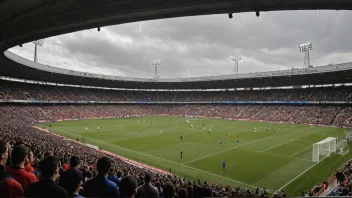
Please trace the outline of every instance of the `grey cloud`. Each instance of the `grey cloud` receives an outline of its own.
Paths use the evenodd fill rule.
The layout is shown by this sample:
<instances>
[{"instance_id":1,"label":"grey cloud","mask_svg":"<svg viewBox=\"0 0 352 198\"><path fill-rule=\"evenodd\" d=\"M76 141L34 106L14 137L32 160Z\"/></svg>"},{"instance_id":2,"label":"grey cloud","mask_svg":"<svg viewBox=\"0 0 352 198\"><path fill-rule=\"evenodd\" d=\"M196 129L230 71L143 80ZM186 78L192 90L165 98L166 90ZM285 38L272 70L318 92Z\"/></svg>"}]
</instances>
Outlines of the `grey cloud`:
<instances>
[{"instance_id":1,"label":"grey cloud","mask_svg":"<svg viewBox=\"0 0 352 198\"><path fill-rule=\"evenodd\" d=\"M352 18L351 12L339 11L290 11L288 12L265 12L258 18L252 13L234 14L234 18L230 20L226 15L216 15L189 17L141 22L104 27L100 33L94 30L79 32L47 39L44 49L40 49L40 60L63 66L63 61L78 62L79 66L71 68L86 68L87 72L100 67L102 71L110 72L121 75L141 77L153 77L154 68L150 62L154 59L163 60L159 70L160 77L185 77L229 74L233 66L228 57L237 51L243 55L243 59L240 63L240 72L250 72L274 70L296 67L302 67L304 54L299 52L298 45L304 42L312 42L314 50L311 54L311 63L328 64L340 57L352 52L350 33L351 29L349 23ZM18 52L29 56L31 48L15 48ZM331 56L336 53L340 56Z\"/></svg>"}]
</instances>

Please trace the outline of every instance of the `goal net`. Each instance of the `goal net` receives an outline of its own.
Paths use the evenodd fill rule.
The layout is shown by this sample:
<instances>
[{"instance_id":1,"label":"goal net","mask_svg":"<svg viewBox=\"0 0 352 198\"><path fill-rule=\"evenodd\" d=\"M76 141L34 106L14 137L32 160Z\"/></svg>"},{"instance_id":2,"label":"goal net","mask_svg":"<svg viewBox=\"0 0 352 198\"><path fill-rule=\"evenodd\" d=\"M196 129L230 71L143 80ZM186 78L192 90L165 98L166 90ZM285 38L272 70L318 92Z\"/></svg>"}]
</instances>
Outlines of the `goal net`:
<instances>
[{"instance_id":1,"label":"goal net","mask_svg":"<svg viewBox=\"0 0 352 198\"><path fill-rule=\"evenodd\" d=\"M352 132L349 132L346 136L347 143L349 144L351 142L352 138Z\"/></svg>"},{"instance_id":2,"label":"goal net","mask_svg":"<svg viewBox=\"0 0 352 198\"><path fill-rule=\"evenodd\" d=\"M346 154L349 152L349 149L347 145L347 140L345 139L341 140L338 140L337 144L337 148L336 153L341 155L345 155Z\"/></svg>"},{"instance_id":3,"label":"goal net","mask_svg":"<svg viewBox=\"0 0 352 198\"><path fill-rule=\"evenodd\" d=\"M330 156L331 153L336 152L336 142L337 144L336 138L332 137L329 137L319 142L313 144L312 160L313 162L317 162L322 161L321 160L320 156L324 156L324 158Z\"/></svg>"}]
</instances>

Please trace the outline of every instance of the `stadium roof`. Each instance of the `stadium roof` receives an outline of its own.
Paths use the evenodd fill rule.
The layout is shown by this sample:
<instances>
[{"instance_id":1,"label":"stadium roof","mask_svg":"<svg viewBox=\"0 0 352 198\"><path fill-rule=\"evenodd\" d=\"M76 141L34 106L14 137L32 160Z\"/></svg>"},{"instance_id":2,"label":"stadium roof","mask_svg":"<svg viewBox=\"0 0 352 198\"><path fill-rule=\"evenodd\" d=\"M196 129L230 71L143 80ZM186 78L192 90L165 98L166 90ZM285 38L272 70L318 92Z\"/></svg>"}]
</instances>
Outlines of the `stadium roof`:
<instances>
[{"instance_id":1,"label":"stadium roof","mask_svg":"<svg viewBox=\"0 0 352 198\"><path fill-rule=\"evenodd\" d=\"M286 10L316 10L320 9L343 10L352 10L352 1L348 0L230 0L98 0L0 0L0 50L4 51L14 46L36 40L61 34L87 29L132 22L156 19L198 15L229 13ZM350 64L345 64L340 67L347 68L343 71L339 70L319 73L310 71L315 69L308 69L309 74L293 75L254 76L244 78L240 76L225 76L185 79L160 79L156 81L136 78L132 81L122 77L110 80L93 77L81 76L69 71L58 71L54 68L48 69L44 67L27 67L31 64L27 62L25 66L7 59L5 55L0 54L0 75L11 77L41 81L47 81L57 83L120 88L145 89L204 89L250 87L283 86L302 84L310 84L345 83L350 82L351 71Z\"/></svg>"},{"instance_id":2,"label":"stadium roof","mask_svg":"<svg viewBox=\"0 0 352 198\"><path fill-rule=\"evenodd\" d=\"M91 86L117 88L138 89L214 89L237 88L264 87L276 87L302 85L314 85L348 83L352 82L352 63L348 63L310 68L267 72L249 73L233 75L211 76L203 77L181 78L166 78L158 79L136 78L113 76L74 71L50 66L37 63L19 56L9 51L5 51L5 56L0 56L0 63L2 66L0 70L0 76L4 76L37 81L50 82L61 84L66 84Z\"/></svg>"},{"instance_id":3,"label":"stadium roof","mask_svg":"<svg viewBox=\"0 0 352 198\"><path fill-rule=\"evenodd\" d=\"M321 9L342 10L352 10L352 1L348 0L246 0L0 0L0 47L4 50L17 45L44 38L66 33L87 29L132 22L175 17L214 14L265 11L294 10L317 10Z\"/></svg>"}]
</instances>

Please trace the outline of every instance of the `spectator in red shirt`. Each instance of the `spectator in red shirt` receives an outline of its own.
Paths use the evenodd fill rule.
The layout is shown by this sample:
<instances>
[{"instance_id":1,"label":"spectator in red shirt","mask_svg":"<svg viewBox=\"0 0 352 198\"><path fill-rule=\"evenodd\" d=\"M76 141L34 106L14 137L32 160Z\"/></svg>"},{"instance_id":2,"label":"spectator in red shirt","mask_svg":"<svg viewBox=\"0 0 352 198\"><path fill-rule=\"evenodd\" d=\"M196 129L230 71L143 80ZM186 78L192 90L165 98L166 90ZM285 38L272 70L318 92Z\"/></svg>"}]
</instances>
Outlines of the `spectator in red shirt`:
<instances>
[{"instance_id":1,"label":"spectator in red shirt","mask_svg":"<svg viewBox=\"0 0 352 198\"><path fill-rule=\"evenodd\" d=\"M33 152L30 150L29 149L28 155L28 159L25 163L25 169L27 172L34 173L34 168L32 167L34 160L33 156Z\"/></svg>"},{"instance_id":2,"label":"spectator in red shirt","mask_svg":"<svg viewBox=\"0 0 352 198\"><path fill-rule=\"evenodd\" d=\"M3 198L14 198L23 197L23 190L20 184L14 179L8 176L8 175L5 171L5 164L7 160L8 156L8 147L5 141L0 139L0 197Z\"/></svg>"},{"instance_id":3,"label":"spectator in red shirt","mask_svg":"<svg viewBox=\"0 0 352 198\"><path fill-rule=\"evenodd\" d=\"M6 172L18 182L20 183L23 188L27 186L29 184L38 181L36 177L33 173L27 172L24 168L25 161L28 159L28 149L23 145L18 146L14 147L11 153L11 166L10 166L6 168Z\"/></svg>"}]
</instances>

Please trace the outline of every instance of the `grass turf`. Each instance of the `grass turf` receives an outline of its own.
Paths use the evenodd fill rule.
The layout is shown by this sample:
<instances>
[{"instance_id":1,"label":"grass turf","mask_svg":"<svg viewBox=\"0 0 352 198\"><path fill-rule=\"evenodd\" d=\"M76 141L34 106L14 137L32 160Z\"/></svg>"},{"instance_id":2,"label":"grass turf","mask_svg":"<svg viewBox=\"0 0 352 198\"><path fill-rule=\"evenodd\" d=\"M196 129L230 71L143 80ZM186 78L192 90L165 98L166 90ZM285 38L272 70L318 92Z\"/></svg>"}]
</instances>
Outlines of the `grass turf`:
<instances>
[{"instance_id":1,"label":"grass turf","mask_svg":"<svg viewBox=\"0 0 352 198\"><path fill-rule=\"evenodd\" d=\"M321 182L352 157L351 152L344 156L334 155L325 159L318 164L311 162L312 144L328 137L345 137L346 129L299 125L294 125L241 121L233 121L217 119L188 119L189 123L183 117L143 117L137 118L68 121L52 123L43 123L38 126L45 128L52 124L51 131L72 139L85 138L85 142L98 146L104 149L149 165L166 170L172 169L173 173L181 177L185 177L194 181L199 179L227 186L248 188L265 187L273 192L284 187L288 196L297 196L302 191L310 190L313 185ZM222 173L221 164L224 159L227 163L227 171ZM179 152L182 148L185 156L179 161ZM229 134L229 141L224 137ZM194 124L194 128L190 128L190 124ZM211 134L207 132L211 127ZM239 138L239 145L235 142ZM224 141L220 146L220 139ZM206 130L202 129L205 123ZM99 125L100 131L96 132ZM84 131L87 126L89 131ZM139 135L138 129L142 130ZM182 134L183 140L179 139ZM276 135L273 130L277 131Z\"/></svg>"}]
</instances>

